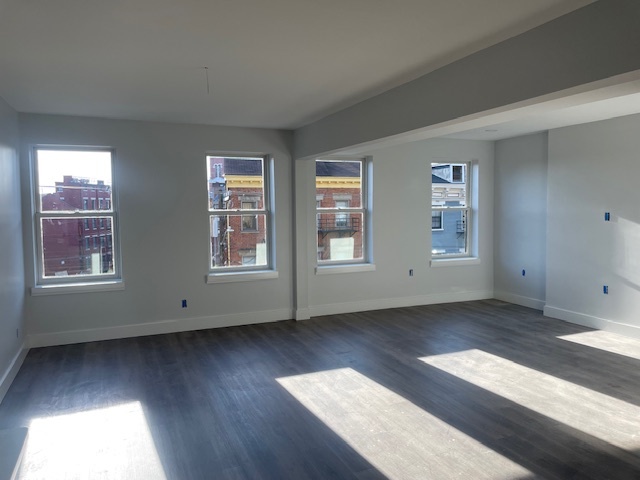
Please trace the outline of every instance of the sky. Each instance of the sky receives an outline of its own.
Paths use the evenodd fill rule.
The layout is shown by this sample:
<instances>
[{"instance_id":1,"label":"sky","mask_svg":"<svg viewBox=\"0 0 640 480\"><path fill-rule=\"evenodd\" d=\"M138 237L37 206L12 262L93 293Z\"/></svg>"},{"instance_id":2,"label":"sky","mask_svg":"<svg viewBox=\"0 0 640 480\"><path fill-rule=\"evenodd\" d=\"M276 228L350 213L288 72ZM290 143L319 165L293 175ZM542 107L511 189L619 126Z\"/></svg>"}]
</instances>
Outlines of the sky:
<instances>
[{"instance_id":1,"label":"sky","mask_svg":"<svg viewBox=\"0 0 640 480\"><path fill-rule=\"evenodd\" d=\"M38 183L41 188L41 193L51 193L56 182L62 182L65 175L90 179L91 183L95 183L99 180L103 180L106 185L112 185L111 151L70 151L38 149L37 165L38 173Z\"/></svg>"}]
</instances>

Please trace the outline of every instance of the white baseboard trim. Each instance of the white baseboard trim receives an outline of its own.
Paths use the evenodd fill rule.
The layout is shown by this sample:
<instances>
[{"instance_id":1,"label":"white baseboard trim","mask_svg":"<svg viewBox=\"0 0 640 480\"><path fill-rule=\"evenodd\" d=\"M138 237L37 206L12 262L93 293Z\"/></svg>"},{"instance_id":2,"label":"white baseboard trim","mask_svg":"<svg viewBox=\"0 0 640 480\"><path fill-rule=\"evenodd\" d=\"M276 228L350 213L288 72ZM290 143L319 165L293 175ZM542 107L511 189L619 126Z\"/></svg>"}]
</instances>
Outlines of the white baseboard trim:
<instances>
[{"instance_id":1,"label":"white baseboard trim","mask_svg":"<svg viewBox=\"0 0 640 480\"><path fill-rule=\"evenodd\" d=\"M332 304L316 305L309 308L311 317L376 310L443 303L449 303L488 299L493 298L493 291L468 291L464 292L457 292L384 299L375 299L352 302L348 302Z\"/></svg>"},{"instance_id":2,"label":"white baseboard trim","mask_svg":"<svg viewBox=\"0 0 640 480\"><path fill-rule=\"evenodd\" d=\"M494 298L510 303L538 310L543 311L545 305L545 301L502 291L494 291Z\"/></svg>"},{"instance_id":3,"label":"white baseboard trim","mask_svg":"<svg viewBox=\"0 0 640 480\"><path fill-rule=\"evenodd\" d=\"M5 372L0 372L2 375L0 378L0 404L4 398L23 363L28 353L29 349L23 344L20 349L11 362Z\"/></svg>"},{"instance_id":4,"label":"white baseboard trim","mask_svg":"<svg viewBox=\"0 0 640 480\"><path fill-rule=\"evenodd\" d=\"M294 317L296 321L298 321L309 320L311 317L309 308L298 308L300 309L295 309L295 315Z\"/></svg>"},{"instance_id":5,"label":"white baseboard trim","mask_svg":"<svg viewBox=\"0 0 640 480\"><path fill-rule=\"evenodd\" d=\"M543 312L545 316L562 320L591 328L608 331L614 333L640 339L640 327L626 324L576 312L551 306L545 306Z\"/></svg>"},{"instance_id":6,"label":"white baseboard trim","mask_svg":"<svg viewBox=\"0 0 640 480\"><path fill-rule=\"evenodd\" d=\"M111 327L50 333L33 334L28 336L28 345L32 348L124 338L216 328L253 324L274 322L293 318L292 312L289 308L263 311L180 319Z\"/></svg>"}]
</instances>

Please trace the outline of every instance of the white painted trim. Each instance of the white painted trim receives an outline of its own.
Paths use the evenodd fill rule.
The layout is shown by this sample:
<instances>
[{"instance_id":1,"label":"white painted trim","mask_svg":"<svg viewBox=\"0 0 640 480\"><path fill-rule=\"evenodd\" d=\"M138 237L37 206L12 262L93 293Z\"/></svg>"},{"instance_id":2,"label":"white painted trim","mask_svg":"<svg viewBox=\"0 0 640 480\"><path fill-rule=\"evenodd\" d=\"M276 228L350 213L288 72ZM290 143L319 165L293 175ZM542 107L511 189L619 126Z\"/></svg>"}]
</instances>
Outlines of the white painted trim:
<instances>
[{"instance_id":1,"label":"white painted trim","mask_svg":"<svg viewBox=\"0 0 640 480\"><path fill-rule=\"evenodd\" d=\"M355 264L347 265L344 264L340 265L331 265L317 266L315 270L315 274L318 275L343 274L348 273L358 273L376 271L376 267L375 264Z\"/></svg>"},{"instance_id":2,"label":"white painted trim","mask_svg":"<svg viewBox=\"0 0 640 480\"><path fill-rule=\"evenodd\" d=\"M481 263L480 258L476 257L457 257L453 258L440 258L431 260L430 265L433 268L445 267L460 266L465 266L478 265Z\"/></svg>"},{"instance_id":3,"label":"white painted trim","mask_svg":"<svg viewBox=\"0 0 640 480\"><path fill-rule=\"evenodd\" d=\"M562 320L591 328L608 331L614 333L640 339L640 327L626 324L585 314L546 305L543 312L545 316Z\"/></svg>"},{"instance_id":4,"label":"white painted trim","mask_svg":"<svg viewBox=\"0 0 640 480\"><path fill-rule=\"evenodd\" d=\"M113 281L80 283L40 285L32 287L30 291L32 296L86 293L113 291L125 290L125 283L121 280L115 280Z\"/></svg>"},{"instance_id":5,"label":"white painted trim","mask_svg":"<svg viewBox=\"0 0 640 480\"><path fill-rule=\"evenodd\" d=\"M496 299L522 306L535 309L541 311L545 308L545 301L502 291L495 291L494 295Z\"/></svg>"},{"instance_id":6,"label":"white painted trim","mask_svg":"<svg viewBox=\"0 0 640 480\"><path fill-rule=\"evenodd\" d=\"M295 315L294 317L296 321L300 321L309 320L311 317L309 308L298 308L300 309L295 309Z\"/></svg>"},{"instance_id":7,"label":"white painted trim","mask_svg":"<svg viewBox=\"0 0 640 480\"><path fill-rule=\"evenodd\" d=\"M67 331L50 333L33 334L28 336L28 345L32 348L79 343L124 338L180 332L234 326L274 322L284 320L289 320L293 318L292 311L288 309L279 309L261 311L219 315L213 316L177 319L137 324L92 329Z\"/></svg>"},{"instance_id":8,"label":"white painted trim","mask_svg":"<svg viewBox=\"0 0 640 480\"><path fill-rule=\"evenodd\" d=\"M18 352L15 356L5 372L1 372L3 377L0 377L0 404L8 391L11 385L23 363L28 353L29 349L23 344Z\"/></svg>"},{"instance_id":9,"label":"white painted trim","mask_svg":"<svg viewBox=\"0 0 640 480\"><path fill-rule=\"evenodd\" d=\"M264 271L251 271L243 272L239 271L222 273L212 273L207 275L205 279L207 284L231 283L263 280L272 279L277 279L279 275L277 270L266 270Z\"/></svg>"},{"instance_id":10,"label":"white painted trim","mask_svg":"<svg viewBox=\"0 0 640 480\"><path fill-rule=\"evenodd\" d=\"M489 299L493 298L493 291L486 291L477 291L457 292L383 299L378 299L310 306L310 317L338 314L358 312L423 305L459 302Z\"/></svg>"}]
</instances>

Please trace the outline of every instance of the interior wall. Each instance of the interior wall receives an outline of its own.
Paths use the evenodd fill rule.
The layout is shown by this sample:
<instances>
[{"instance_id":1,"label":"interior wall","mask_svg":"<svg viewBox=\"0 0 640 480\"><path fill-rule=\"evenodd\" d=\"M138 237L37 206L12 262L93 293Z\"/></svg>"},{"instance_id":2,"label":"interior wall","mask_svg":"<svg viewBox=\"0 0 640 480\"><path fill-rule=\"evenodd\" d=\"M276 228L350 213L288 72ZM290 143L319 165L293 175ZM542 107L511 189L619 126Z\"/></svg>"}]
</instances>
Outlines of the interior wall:
<instances>
[{"instance_id":1,"label":"interior wall","mask_svg":"<svg viewBox=\"0 0 640 480\"><path fill-rule=\"evenodd\" d=\"M594 327L640 337L640 318L637 313L640 300L640 190L637 185L640 174L640 163L637 156L640 151L640 114L554 130L549 133L548 208L546 307L544 314ZM610 212L611 221L605 221L605 212ZM608 294L603 293L604 285L608 286Z\"/></svg>"},{"instance_id":2,"label":"interior wall","mask_svg":"<svg viewBox=\"0 0 640 480\"><path fill-rule=\"evenodd\" d=\"M23 345L24 323L24 271L22 238L21 205L18 158L17 154L19 141L18 114L0 97L0 401L17 369Z\"/></svg>"},{"instance_id":3,"label":"interior wall","mask_svg":"<svg viewBox=\"0 0 640 480\"><path fill-rule=\"evenodd\" d=\"M432 139L366 153L373 158L373 208L374 212L373 243L375 271L319 275L311 267L306 273L310 316L413 305L488 298L493 297L493 189L494 143L490 142L443 139ZM431 161L454 162L477 160L479 168L478 185L479 198L477 211L480 264L434 268L430 267L431 233L430 209ZM308 264L315 265L316 246L314 204L308 211L309 242L307 246ZM314 188L314 162L305 162L308 171L306 188ZM411 268L415 276L408 276Z\"/></svg>"},{"instance_id":4,"label":"interior wall","mask_svg":"<svg viewBox=\"0 0 640 480\"><path fill-rule=\"evenodd\" d=\"M34 346L269 321L291 318L293 302L292 264L291 133L286 131L157 123L43 115L20 114L24 209L27 288L34 286L33 231L30 211L29 154L33 144L94 145L114 147L116 152L116 183L118 188L121 247L125 290L117 291L26 297L26 310L29 320L30 341ZM275 157L277 256L278 278L238 283L206 284L210 243L207 204L206 152L268 152ZM181 299L187 299L188 308L181 308Z\"/></svg>"},{"instance_id":5,"label":"interior wall","mask_svg":"<svg viewBox=\"0 0 640 480\"><path fill-rule=\"evenodd\" d=\"M536 134L497 141L494 176L495 185L494 262L495 294L497 298L542 310L545 303L546 262L547 206L547 178L548 136L545 132Z\"/></svg>"}]
</instances>

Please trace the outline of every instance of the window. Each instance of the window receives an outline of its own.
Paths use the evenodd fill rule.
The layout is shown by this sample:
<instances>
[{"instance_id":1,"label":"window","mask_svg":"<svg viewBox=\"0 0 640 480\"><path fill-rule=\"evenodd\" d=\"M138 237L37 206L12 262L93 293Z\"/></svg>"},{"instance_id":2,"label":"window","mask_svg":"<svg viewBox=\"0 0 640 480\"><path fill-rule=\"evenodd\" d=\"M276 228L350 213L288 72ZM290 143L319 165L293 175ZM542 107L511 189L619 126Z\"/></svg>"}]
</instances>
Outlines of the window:
<instances>
[{"instance_id":1,"label":"window","mask_svg":"<svg viewBox=\"0 0 640 480\"><path fill-rule=\"evenodd\" d=\"M113 151L106 149L50 147L35 147L34 152L34 183L35 197L34 231L36 236L37 280L38 285L92 282L120 279L117 234L114 227L117 223L117 211L113 208L101 212L101 218L91 214L97 212L95 199L98 195L109 199L111 206L115 205L113 177ZM90 224L96 229L97 219L107 219L107 233L115 238L111 245L101 245L96 235L93 239L83 234ZM65 201L61 202L59 197L64 197Z\"/></svg>"},{"instance_id":2,"label":"window","mask_svg":"<svg viewBox=\"0 0 640 480\"><path fill-rule=\"evenodd\" d=\"M339 228L345 228L349 226L349 222L350 216L348 213L341 212L340 210L347 209L349 208L349 200L335 200L335 208L339 211L335 215L335 226Z\"/></svg>"},{"instance_id":3,"label":"window","mask_svg":"<svg viewBox=\"0 0 640 480\"><path fill-rule=\"evenodd\" d=\"M431 163L432 173L432 258L445 257L460 257L469 255L469 229L471 214L469 179L469 163Z\"/></svg>"},{"instance_id":4,"label":"window","mask_svg":"<svg viewBox=\"0 0 640 480\"><path fill-rule=\"evenodd\" d=\"M271 193L272 159L267 156L253 156L249 155L225 156L209 155L207 159L208 194L210 237L210 270L211 274L239 271L273 270L273 213Z\"/></svg>"},{"instance_id":5,"label":"window","mask_svg":"<svg viewBox=\"0 0 640 480\"><path fill-rule=\"evenodd\" d=\"M442 220L442 211L432 211L432 230L441 230L443 229Z\"/></svg>"},{"instance_id":6,"label":"window","mask_svg":"<svg viewBox=\"0 0 640 480\"><path fill-rule=\"evenodd\" d=\"M254 215L242 215L242 231L256 232L258 229L258 217ZM257 202L253 201L248 202L244 201L241 204L241 210L255 210L257 206Z\"/></svg>"},{"instance_id":7,"label":"window","mask_svg":"<svg viewBox=\"0 0 640 480\"><path fill-rule=\"evenodd\" d=\"M318 266L328 265L371 262L370 247L370 192L371 162L363 159L317 159L316 164L316 213Z\"/></svg>"}]
</instances>

